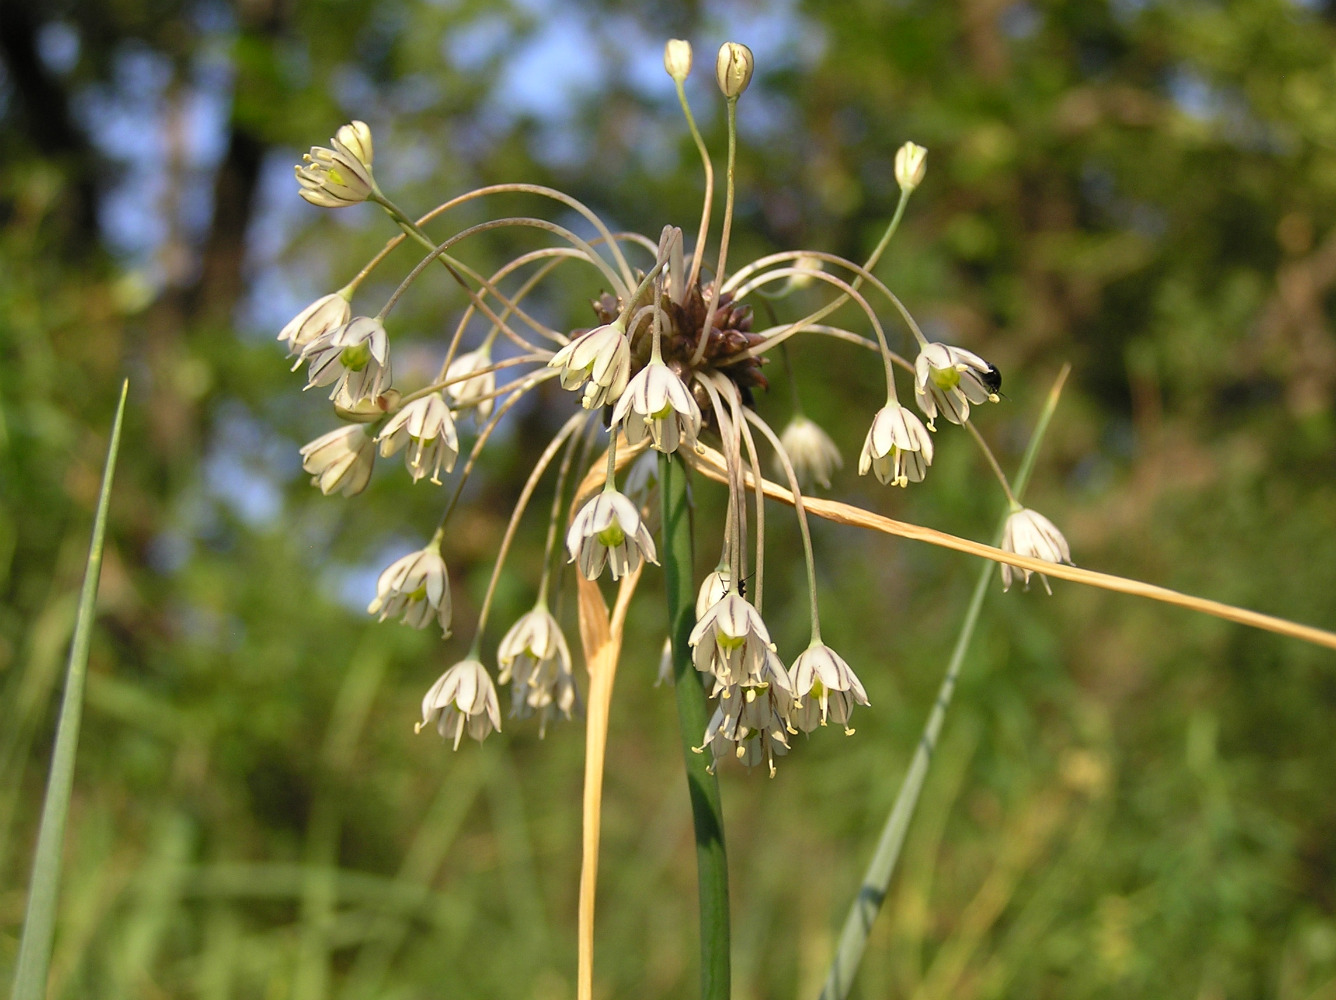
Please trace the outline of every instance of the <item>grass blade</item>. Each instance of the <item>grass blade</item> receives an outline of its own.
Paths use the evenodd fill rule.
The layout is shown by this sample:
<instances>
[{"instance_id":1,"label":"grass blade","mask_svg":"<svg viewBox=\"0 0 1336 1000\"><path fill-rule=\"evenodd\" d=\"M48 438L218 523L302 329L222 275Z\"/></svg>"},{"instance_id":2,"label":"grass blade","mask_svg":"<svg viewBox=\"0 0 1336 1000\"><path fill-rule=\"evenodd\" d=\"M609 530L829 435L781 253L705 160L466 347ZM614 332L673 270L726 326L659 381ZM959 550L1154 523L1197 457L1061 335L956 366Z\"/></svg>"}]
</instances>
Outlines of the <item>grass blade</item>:
<instances>
[{"instance_id":1,"label":"grass blade","mask_svg":"<svg viewBox=\"0 0 1336 1000\"><path fill-rule=\"evenodd\" d=\"M874 921L888 891L932 758L972 635L980 615L989 584L996 572L992 563L985 563L981 570L937 696L907 772L845 921L836 952L821 994L821 1000L842 1000L848 995ZM1021 496L1069 370L1064 368L1049 395L1030 441L1015 483L1015 494Z\"/></svg>"},{"instance_id":2,"label":"grass blade","mask_svg":"<svg viewBox=\"0 0 1336 1000\"><path fill-rule=\"evenodd\" d=\"M123 384L110 440L68 662L66 684L59 717L50 773L43 805L11 1000L40 1000L45 993L52 946L64 834L72 788L74 766L81 720L92 623L94 619L109 504L128 388L128 380Z\"/></svg>"}]
</instances>

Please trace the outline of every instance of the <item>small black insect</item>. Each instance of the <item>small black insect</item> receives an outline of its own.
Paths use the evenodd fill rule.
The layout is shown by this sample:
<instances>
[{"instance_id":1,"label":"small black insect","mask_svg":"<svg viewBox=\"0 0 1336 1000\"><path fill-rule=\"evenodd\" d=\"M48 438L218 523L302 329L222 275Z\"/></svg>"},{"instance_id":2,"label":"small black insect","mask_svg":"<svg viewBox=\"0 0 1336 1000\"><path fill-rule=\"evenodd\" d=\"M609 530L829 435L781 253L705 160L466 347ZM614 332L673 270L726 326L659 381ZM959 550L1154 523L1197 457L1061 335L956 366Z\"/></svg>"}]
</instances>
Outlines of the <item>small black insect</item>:
<instances>
[{"instance_id":1,"label":"small black insect","mask_svg":"<svg viewBox=\"0 0 1336 1000\"><path fill-rule=\"evenodd\" d=\"M979 376L980 380L989 393L994 395L999 394L1002 383L1002 375L995 365L989 364L986 371Z\"/></svg>"}]
</instances>

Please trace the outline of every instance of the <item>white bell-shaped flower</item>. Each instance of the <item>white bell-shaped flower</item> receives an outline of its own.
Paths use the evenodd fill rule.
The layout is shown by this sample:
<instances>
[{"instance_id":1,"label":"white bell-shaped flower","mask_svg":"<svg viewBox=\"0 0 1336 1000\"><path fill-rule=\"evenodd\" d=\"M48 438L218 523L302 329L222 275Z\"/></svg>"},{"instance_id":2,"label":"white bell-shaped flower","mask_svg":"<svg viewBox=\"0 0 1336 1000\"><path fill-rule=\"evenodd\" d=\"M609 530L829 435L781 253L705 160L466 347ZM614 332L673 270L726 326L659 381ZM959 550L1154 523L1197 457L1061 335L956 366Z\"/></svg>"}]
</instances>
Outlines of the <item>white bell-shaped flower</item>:
<instances>
[{"instance_id":1,"label":"white bell-shaped flower","mask_svg":"<svg viewBox=\"0 0 1336 1000\"><path fill-rule=\"evenodd\" d=\"M693 650L693 663L698 671L715 677L715 693L738 685L749 686L761 683L767 654L773 647L768 631L759 613L751 603L736 593L728 593L701 616L688 640Z\"/></svg>"},{"instance_id":2,"label":"white bell-shaped flower","mask_svg":"<svg viewBox=\"0 0 1336 1000\"><path fill-rule=\"evenodd\" d=\"M613 426L623 425L628 442L635 445L648 436L654 449L664 453L674 453L682 441L693 447L701 425L702 415L691 391L679 376L661 362L651 360L629 383L617 402L611 421Z\"/></svg>"},{"instance_id":3,"label":"white bell-shaped flower","mask_svg":"<svg viewBox=\"0 0 1336 1000\"><path fill-rule=\"evenodd\" d=\"M311 342L336 330L348 323L351 318L351 304L341 293L335 292L324 296L307 306L285 325L277 339L287 344L289 357L299 356Z\"/></svg>"},{"instance_id":4,"label":"white bell-shaped flower","mask_svg":"<svg viewBox=\"0 0 1336 1000\"><path fill-rule=\"evenodd\" d=\"M1069 546L1065 538L1049 519L1030 508L1023 508L1010 514L1005 524L1002 546L1005 551L1054 563L1072 564ZM1000 568L1005 590L1009 588L1014 576L1023 576L1024 585L1027 589L1033 570L1019 568L1003 563ZM1045 590L1051 593L1047 578L1040 574Z\"/></svg>"},{"instance_id":5,"label":"white bell-shaped flower","mask_svg":"<svg viewBox=\"0 0 1336 1000\"><path fill-rule=\"evenodd\" d=\"M904 487L909 482L922 482L933 457L933 440L927 429L914 413L898 403L890 403L877 412L867 435L860 457L858 473L865 476L870 469L880 482Z\"/></svg>"},{"instance_id":6,"label":"white bell-shaped flower","mask_svg":"<svg viewBox=\"0 0 1336 1000\"><path fill-rule=\"evenodd\" d=\"M377 438L382 456L387 457L405 447L405 463L414 483L428 475L432 483L440 485L440 471L451 472L459 454L458 434L453 416L440 392L434 392L406 404L386 422Z\"/></svg>"},{"instance_id":7,"label":"white bell-shaped flower","mask_svg":"<svg viewBox=\"0 0 1336 1000\"><path fill-rule=\"evenodd\" d=\"M560 369L560 380L564 389L584 388L582 407L593 410L616 401L622 394L628 384L631 364L629 344L622 324L615 322L592 329L571 340L550 359L547 366Z\"/></svg>"},{"instance_id":8,"label":"white bell-shaped flower","mask_svg":"<svg viewBox=\"0 0 1336 1000\"><path fill-rule=\"evenodd\" d=\"M567 533L566 544L570 561L578 563L580 571L587 579L594 580L600 576L605 564L610 564L614 581L639 567L643 559L658 565L657 555L652 537L642 521L638 508L626 496L614 490L607 490L592 498L576 515Z\"/></svg>"},{"instance_id":9,"label":"white bell-shaped flower","mask_svg":"<svg viewBox=\"0 0 1336 1000\"><path fill-rule=\"evenodd\" d=\"M501 729L499 704L494 684L484 665L478 660L468 659L452 665L430 688L422 702L423 721L415 727L418 732L434 722L442 738L452 739L456 750L465 731L474 739L480 742L493 731Z\"/></svg>"},{"instance_id":10,"label":"white bell-shaped flower","mask_svg":"<svg viewBox=\"0 0 1336 1000\"><path fill-rule=\"evenodd\" d=\"M923 347L915 361L916 398L932 429L935 416L939 411L951 422L962 425L969 417L970 404L980 404L986 401L999 401L993 386L997 370L977 355L960 348L939 343L931 343Z\"/></svg>"},{"instance_id":11,"label":"white bell-shaped flower","mask_svg":"<svg viewBox=\"0 0 1336 1000\"><path fill-rule=\"evenodd\" d=\"M854 731L847 726L854 704L866 706L870 703L862 684L847 663L832 648L816 642L799 656L790 669L790 676L793 692L798 704L794 711L793 722L797 729L809 732L832 721L844 726L848 735Z\"/></svg>"},{"instance_id":12,"label":"white bell-shaped flower","mask_svg":"<svg viewBox=\"0 0 1336 1000\"><path fill-rule=\"evenodd\" d=\"M804 487L814 483L824 488L829 488L832 473L843 467L843 460L838 448L828 434L816 423L804 415L799 414L792 418L780 435L780 442L800 483Z\"/></svg>"},{"instance_id":13,"label":"white bell-shaped flower","mask_svg":"<svg viewBox=\"0 0 1336 1000\"><path fill-rule=\"evenodd\" d=\"M377 594L366 609L381 621L391 618L401 618L405 624L421 629L434 620L439 624L443 637L449 637L452 607L447 568L437 546L430 543L426 548L408 554L395 561L380 574L377 583Z\"/></svg>"},{"instance_id":14,"label":"white bell-shaped flower","mask_svg":"<svg viewBox=\"0 0 1336 1000\"><path fill-rule=\"evenodd\" d=\"M346 324L323 335L308 343L302 353L303 360L309 360L307 388L335 383L329 398L339 407L355 409L362 400L376 401L391 384L392 374L387 333L381 319L372 317L357 317Z\"/></svg>"},{"instance_id":15,"label":"white bell-shaped flower","mask_svg":"<svg viewBox=\"0 0 1336 1000\"><path fill-rule=\"evenodd\" d=\"M493 365L489 349L480 348L454 357L447 369L445 392L457 412L472 409L476 423L480 424L488 420L492 412L495 400L496 378L494 371L483 371Z\"/></svg>"},{"instance_id":16,"label":"white bell-shaped flower","mask_svg":"<svg viewBox=\"0 0 1336 1000\"><path fill-rule=\"evenodd\" d=\"M325 496L337 492L347 497L360 493L368 483L374 465L375 453L374 442L361 425L348 425L329 432L300 448L304 471L312 475L312 485L318 486Z\"/></svg>"}]
</instances>

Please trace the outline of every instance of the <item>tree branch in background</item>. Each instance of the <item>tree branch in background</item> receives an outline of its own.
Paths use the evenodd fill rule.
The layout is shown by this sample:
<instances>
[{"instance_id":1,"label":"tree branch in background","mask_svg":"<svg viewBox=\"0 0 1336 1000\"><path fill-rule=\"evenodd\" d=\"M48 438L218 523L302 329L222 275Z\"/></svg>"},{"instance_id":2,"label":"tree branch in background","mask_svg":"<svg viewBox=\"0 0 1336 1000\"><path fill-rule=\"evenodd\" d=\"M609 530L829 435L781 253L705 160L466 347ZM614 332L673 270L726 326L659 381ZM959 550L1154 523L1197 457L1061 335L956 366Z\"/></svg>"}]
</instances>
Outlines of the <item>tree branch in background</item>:
<instances>
[{"instance_id":1,"label":"tree branch in background","mask_svg":"<svg viewBox=\"0 0 1336 1000\"><path fill-rule=\"evenodd\" d=\"M72 250L91 246L98 236L98 192L94 180L94 153L85 136L76 126L70 113L68 95L60 83L43 64L38 53L38 35L42 25L33 6L20 3L2 3L0 7L0 54L11 84L21 132L30 138L38 153L59 163L70 180L70 194L66 200L65 217L70 230L67 243Z\"/></svg>"}]
</instances>

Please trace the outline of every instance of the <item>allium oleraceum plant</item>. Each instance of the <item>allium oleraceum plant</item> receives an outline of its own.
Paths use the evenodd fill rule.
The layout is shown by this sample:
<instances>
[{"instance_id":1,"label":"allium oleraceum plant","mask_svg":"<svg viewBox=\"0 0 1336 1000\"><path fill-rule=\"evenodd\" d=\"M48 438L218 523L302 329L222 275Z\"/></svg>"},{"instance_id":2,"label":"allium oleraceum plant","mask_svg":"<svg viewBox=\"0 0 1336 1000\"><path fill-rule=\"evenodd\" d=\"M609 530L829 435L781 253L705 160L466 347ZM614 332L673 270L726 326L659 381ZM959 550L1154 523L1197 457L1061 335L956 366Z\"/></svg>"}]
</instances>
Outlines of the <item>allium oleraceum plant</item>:
<instances>
[{"instance_id":1,"label":"allium oleraceum plant","mask_svg":"<svg viewBox=\"0 0 1336 1000\"><path fill-rule=\"evenodd\" d=\"M383 194L373 175L371 132L361 121L344 125L327 148L314 147L295 170L303 199L332 209L373 202L404 231L342 289L321 297L289 322L278 337L307 372L307 387L329 388L335 416L344 423L302 449L305 469L322 492L354 495L366 486L376 457L402 452L411 481L437 484L456 469L462 427L473 433L437 529L423 549L406 554L382 573L370 613L451 631L449 583L440 548L465 482L498 424L521 401L554 380L571 395L542 394L572 410L534 466L510 518L468 652L429 687L422 716L457 747L465 733L480 741L501 726L495 683L511 685L511 717L570 718L582 706L566 639L547 602L562 557L587 579L632 577L661 559L653 468L635 473L640 486L619 491L618 478L637 453L651 449L691 466L710 456L724 469L728 500L716 567L701 583L687 655L714 702L713 715L693 743L713 764L728 757L773 771L795 736L833 723L851 734L851 716L870 702L857 673L822 636L802 483L826 484L844 462L831 437L802 413L794 380L794 416L781 436L752 408L756 394L769 388L762 365L793 336L824 337L856 358L879 357L885 378L885 404L865 411L867 431L857 470L895 487L923 481L933 463L937 415L966 426L978 405L997 400L1001 377L990 363L963 347L928 341L906 307L873 273L925 173L927 150L907 142L894 159L899 201L875 249L861 264L812 249L771 254L729 270L737 104L753 77L753 57L747 47L728 42L719 52L715 76L727 104L729 141L725 201L717 243L711 254L714 172L682 87L691 66L690 45L670 41L664 57L705 170L704 204L694 244L671 222L657 236L613 232L590 208L561 191L530 184L501 184L463 193L416 219ZM763 448L790 488L802 537L810 603L810 642L786 666L763 618L763 504L750 513L746 497L763 479ZM468 298L433 381L411 387L393 384L394 306L409 287L428 273L442 274ZM555 462L554 497L533 608L503 634L495 677L483 663L481 642L498 579L516 529L538 484ZM582 278L597 292L586 329L555 328L529 309L528 301L545 282ZM497 218L453 233L447 226L452 208L517 194L584 221L588 238L541 215ZM406 237L427 251L373 316L350 308L361 281ZM1006 544L1026 556L1069 561L1067 545L1049 521L1021 507L988 453L1016 516ZM472 237L501 228L531 230L541 243L485 276L457 256ZM750 302L762 294L773 304L795 288L827 288L830 298L814 312L758 328ZM889 314L905 330L909 353L893 352L883 318ZM836 311L851 305L857 328L832 325ZM901 403L897 367L908 390L923 419ZM594 483L593 496L569 488L579 479Z\"/></svg>"}]
</instances>

